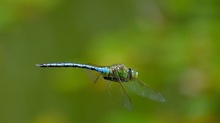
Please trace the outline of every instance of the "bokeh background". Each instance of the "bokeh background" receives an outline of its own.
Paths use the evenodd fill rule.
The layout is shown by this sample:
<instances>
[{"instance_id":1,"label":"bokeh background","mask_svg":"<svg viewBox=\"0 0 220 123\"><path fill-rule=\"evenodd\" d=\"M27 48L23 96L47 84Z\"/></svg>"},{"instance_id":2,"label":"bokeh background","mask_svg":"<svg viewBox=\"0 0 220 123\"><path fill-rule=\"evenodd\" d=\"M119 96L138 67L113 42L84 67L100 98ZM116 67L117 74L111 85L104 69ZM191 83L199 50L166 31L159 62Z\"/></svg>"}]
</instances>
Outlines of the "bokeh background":
<instances>
[{"instance_id":1,"label":"bokeh background","mask_svg":"<svg viewBox=\"0 0 220 123\"><path fill-rule=\"evenodd\" d=\"M166 1L158 0L96 0L92 1L84 0L1 0L0 3L0 123L7 123L116 123L209 123L220 122L220 40L220 2L217 0L188 0L182 1L170 0ZM163 94L167 98L167 103L160 103L146 99L129 92L134 106L134 111L130 112L120 105L114 103L102 86L94 85L82 69L52 68L43 69L35 66L36 63L46 63L50 62L67 62L90 63L98 65L109 65L117 63L122 63L139 71L139 78Z\"/></svg>"}]
</instances>

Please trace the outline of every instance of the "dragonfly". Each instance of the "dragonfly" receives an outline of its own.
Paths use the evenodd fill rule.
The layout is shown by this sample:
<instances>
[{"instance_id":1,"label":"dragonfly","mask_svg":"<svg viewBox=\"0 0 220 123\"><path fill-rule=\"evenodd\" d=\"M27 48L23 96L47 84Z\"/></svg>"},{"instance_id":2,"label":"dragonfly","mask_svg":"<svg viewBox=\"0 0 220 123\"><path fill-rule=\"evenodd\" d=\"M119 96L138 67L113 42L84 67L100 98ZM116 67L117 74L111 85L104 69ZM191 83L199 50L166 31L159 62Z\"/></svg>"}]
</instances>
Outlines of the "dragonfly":
<instances>
[{"instance_id":1,"label":"dragonfly","mask_svg":"<svg viewBox=\"0 0 220 123\"><path fill-rule=\"evenodd\" d=\"M106 84L107 91L108 91L110 95L116 95L118 102L131 111L133 111L132 101L131 100L126 90L127 88L134 92L135 93L143 97L156 101L161 102L165 102L166 100L163 95L145 83L138 79L138 72L131 68L127 67L123 64L114 64L110 66L98 66L86 64L72 63L46 63L44 64L36 64L36 66L45 68L50 67L64 67L81 68L92 71L94 71L97 73L93 77L94 84L95 83L101 80L99 79L104 79Z\"/></svg>"}]
</instances>

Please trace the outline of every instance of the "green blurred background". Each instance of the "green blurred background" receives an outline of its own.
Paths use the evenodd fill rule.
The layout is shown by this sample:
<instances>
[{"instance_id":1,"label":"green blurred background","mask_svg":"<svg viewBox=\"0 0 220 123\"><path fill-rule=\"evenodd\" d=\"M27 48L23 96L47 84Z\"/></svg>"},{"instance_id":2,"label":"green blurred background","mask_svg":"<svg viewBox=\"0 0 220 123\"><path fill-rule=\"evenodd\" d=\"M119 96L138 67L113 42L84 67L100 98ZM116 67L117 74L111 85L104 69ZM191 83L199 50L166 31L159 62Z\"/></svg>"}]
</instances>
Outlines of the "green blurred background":
<instances>
[{"instance_id":1,"label":"green blurred background","mask_svg":"<svg viewBox=\"0 0 220 123\"><path fill-rule=\"evenodd\" d=\"M86 0L1 0L0 5L0 123L117 123L207 123L220 122L220 55L220 2L217 0L188 0L182 1L170 0L166 1L158 0L96 0L92 1ZM35 66L36 63L47 63L50 62L67 62L90 63L100 65L109 65L117 63L122 63L139 71L139 78L154 88L160 91L167 99L167 103L160 103L145 99L132 93L129 93L133 102L134 108L134 112L130 112L123 107L114 103L103 88L92 83L83 70L63 68L58 69L54 68L43 69Z\"/></svg>"}]
</instances>

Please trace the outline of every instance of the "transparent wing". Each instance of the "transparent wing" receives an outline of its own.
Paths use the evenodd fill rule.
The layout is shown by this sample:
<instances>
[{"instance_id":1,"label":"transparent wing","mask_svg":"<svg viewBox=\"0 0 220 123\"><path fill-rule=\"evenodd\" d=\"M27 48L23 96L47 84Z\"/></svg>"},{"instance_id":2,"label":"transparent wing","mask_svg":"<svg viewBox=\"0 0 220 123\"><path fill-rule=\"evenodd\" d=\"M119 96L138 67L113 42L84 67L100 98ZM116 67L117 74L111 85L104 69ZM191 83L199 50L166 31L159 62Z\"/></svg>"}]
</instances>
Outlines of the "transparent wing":
<instances>
[{"instance_id":1,"label":"transparent wing","mask_svg":"<svg viewBox=\"0 0 220 123\"><path fill-rule=\"evenodd\" d=\"M101 73L94 71L86 69L84 69L84 70L89 77L94 83L94 84L102 79L102 77Z\"/></svg>"},{"instance_id":2,"label":"transparent wing","mask_svg":"<svg viewBox=\"0 0 220 123\"><path fill-rule=\"evenodd\" d=\"M126 91L121 82L114 82L106 80L103 79L103 75L102 77L101 73L94 71L85 69L86 74L88 75L91 80L95 83L99 82L99 81L103 82L103 80L104 80L106 89L108 93L113 99L113 100L121 105L122 105L131 111L133 111L133 108L131 100L129 96Z\"/></svg>"},{"instance_id":3,"label":"transparent wing","mask_svg":"<svg viewBox=\"0 0 220 123\"><path fill-rule=\"evenodd\" d=\"M157 101L161 102L165 102L166 100L160 93L156 91L148 85L141 81L142 80L136 79L134 81L130 81L125 83L124 86L125 86L131 90L139 95L144 97L147 98Z\"/></svg>"},{"instance_id":4,"label":"transparent wing","mask_svg":"<svg viewBox=\"0 0 220 123\"><path fill-rule=\"evenodd\" d=\"M113 99L114 100L121 105L122 105L127 108L131 111L133 111L133 108L131 100L129 96L126 91L121 82L117 82L107 81L106 79L106 88L108 92L108 93Z\"/></svg>"}]
</instances>

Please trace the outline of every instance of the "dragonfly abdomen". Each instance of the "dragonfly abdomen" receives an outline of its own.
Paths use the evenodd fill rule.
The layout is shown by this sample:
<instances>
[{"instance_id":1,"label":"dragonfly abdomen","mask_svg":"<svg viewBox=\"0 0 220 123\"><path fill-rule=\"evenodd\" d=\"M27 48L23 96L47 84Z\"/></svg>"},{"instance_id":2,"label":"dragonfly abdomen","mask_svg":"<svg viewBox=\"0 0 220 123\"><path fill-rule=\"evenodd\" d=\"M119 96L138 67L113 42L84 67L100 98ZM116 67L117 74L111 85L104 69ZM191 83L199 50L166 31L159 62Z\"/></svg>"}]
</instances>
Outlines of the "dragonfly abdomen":
<instances>
[{"instance_id":1,"label":"dragonfly abdomen","mask_svg":"<svg viewBox=\"0 0 220 123\"><path fill-rule=\"evenodd\" d=\"M109 70L107 67L98 67L90 65L85 64L71 63L48 63L44 64L36 64L36 66L41 67L70 67L83 68L91 70L94 70L98 72L108 74Z\"/></svg>"},{"instance_id":2,"label":"dragonfly abdomen","mask_svg":"<svg viewBox=\"0 0 220 123\"><path fill-rule=\"evenodd\" d=\"M94 66L84 64L70 63L48 63L46 64L36 64L36 66L43 67L71 67L84 68L92 70L96 70L99 68Z\"/></svg>"}]
</instances>

